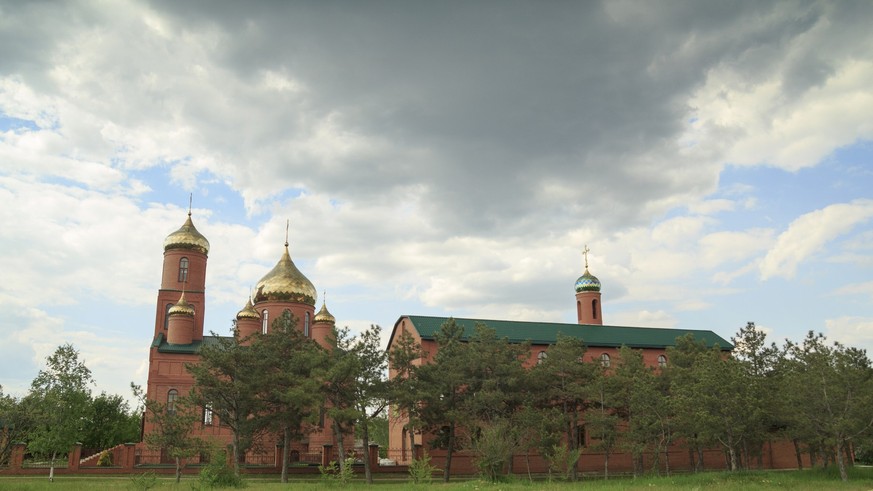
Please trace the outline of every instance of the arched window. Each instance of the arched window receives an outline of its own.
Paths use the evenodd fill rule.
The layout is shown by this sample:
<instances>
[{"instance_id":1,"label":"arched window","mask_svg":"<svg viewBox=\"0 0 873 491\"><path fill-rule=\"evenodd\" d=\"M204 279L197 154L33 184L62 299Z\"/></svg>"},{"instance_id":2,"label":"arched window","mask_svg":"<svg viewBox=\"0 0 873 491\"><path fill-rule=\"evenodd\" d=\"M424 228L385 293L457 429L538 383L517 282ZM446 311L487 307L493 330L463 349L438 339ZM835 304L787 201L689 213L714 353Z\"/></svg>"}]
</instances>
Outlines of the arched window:
<instances>
[{"instance_id":1,"label":"arched window","mask_svg":"<svg viewBox=\"0 0 873 491\"><path fill-rule=\"evenodd\" d=\"M203 424L210 427L213 423L213 410L211 404L205 404L203 412Z\"/></svg>"},{"instance_id":2,"label":"arched window","mask_svg":"<svg viewBox=\"0 0 873 491\"><path fill-rule=\"evenodd\" d=\"M309 337L310 333L310 313L306 311L304 318L304 330L303 332L305 337Z\"/></svg>"},{"instance_id":3,"label":"arched window","mask_svg":"<svg viewBox=\"0 0 873 491\"><path fill-rule=\"evenodd\" d=\"M582 315L582 311L581 302L579 301L577 301L577 319L580 319L581 322Z\"/></svg>"},{"instance_id":4,"label":"arched window","mask_svg":"<svg viewBox=\"0 0 873 491\"><path fill-rule=\"evenodd\" d=\"M600 357L601 365L604 367L608 368L610 365L610 356L606 353L602 353Z\"/></svg>"},{"instance_id":5,"label":"arched window","mask_svg":"<svg viewBox=\"0 0 873 491\"><path fill-rule=\"evenodd\" d=\"M592 316L593 320L598 318L598 309L597 300L593 298L592 303Z\"/></svg>"},{"instance_id":6,"label":"arched window","mask_svg":"<svg viewBox=\"0 0 873 491\"><path fill-rule=\"evenodd\" d=\"M178 391L175 389L170 389L168 392L166 409L169 414L174 414L176 411L176 401L178 397Z\"/></svg>"},{"instance_id":7,"label":"arched window","mask_svg":"<svg viewBox=\"0 0 873 491\"><path fill-rule=\"evenodd\" d=\"M661 368L665 368L667 365L667 359L665 355L659 355L657 359L658 366Z\"/></svg>"},{"instance_id":8,"label":"arched window","mask_svg":"<svg viewBox=\"0 0 873 491\"><path fill-rule=\"evenodd\" d=\"M537 364L542 364L548 356L546 351L540 351L537 355Z\"/></svg>"},{"instance_id":9,"label":"arched window","mask_svg":"<svg viewBox=\"0 0 873 491\"><path fill-rule=\"evenodd\" d=\"M170 308L174 305L171 303L167 303L165 307L165 311L164 324L163 328L166 330L168 329L169 313Z\"/></svg>"},{"instance_id":10,"label":"arched window","mask_svg":"<svg viewBox=\"0 0 873 491\"><path fill-rule=\"evenodd\" d=\"M189 266L189 262L188 258L184 257L180 259L179 265L179 269L178 282L187 282L188 276Z\"/></svg>"},{"instance_id":11,"label":"arched window","mask_svg":"<svg viewBox=\"0 0 873 491\"><path fill-rule=\"evenodd\" d=\"M267 309L262 310L262 334L267 334L268 330L268 321L269 313Z\"/></svg>"}]
</instances>

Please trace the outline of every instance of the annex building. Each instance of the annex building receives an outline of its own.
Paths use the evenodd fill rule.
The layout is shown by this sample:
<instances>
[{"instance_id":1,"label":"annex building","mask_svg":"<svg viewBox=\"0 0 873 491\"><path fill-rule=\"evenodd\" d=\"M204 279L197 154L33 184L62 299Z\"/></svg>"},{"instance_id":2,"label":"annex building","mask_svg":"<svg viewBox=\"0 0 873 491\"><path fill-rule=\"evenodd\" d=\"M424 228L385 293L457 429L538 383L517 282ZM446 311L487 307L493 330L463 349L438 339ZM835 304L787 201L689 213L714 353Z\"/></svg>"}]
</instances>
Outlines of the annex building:
<instances>
[{"instance_id":1,"label":"annex building","mask_svg":"<svg viewBox=\"0 0 873 491\"><path fill-rule=\"evenodd\" d=\"M483 324L496 331L497 338L505 338L514 343L530 343L530 350L524 364L530 368L548 356L548 348L556 342L559 335L583 339L587 350L581 359L588 362L596 360L607 367L616 360L622 345L640 351L646 366L661 368L668 366L667 348L675 346L677 338L688 335L710 347L716 346L728 355L734 346L713 331L680 329L605 325L602 313L600 280L589 272L587 246L583 252L585 256L585 270L574 284L576 323L564 323L466 318L453 318L458 325L464 328L465 337L474 334L476 324ZM389 419L389 458L406 465L426 451L435 466L444 467L447 450L434 447L433 442L438 436L409 427L409 420L401 413L394 413ZM451 319L447 317L404 315L395 322L388 346L389 351L404 332L410 334L421 346L426 358L418 363L428 363L438 351L436 335L443 323ZM762 465L767 468L797 468L797 460L791 442L775 441L766 444L762 452ZM602 473L607 456L593 448L592 436L583 430L578 436L583 452L576 469L584 473ZM515 472L548 472L548 463L538 456L514 455L512 463ZM693 466L688 449L678 444L674 444L668 448L669 469L690 470ZM614 450L608 455L610 472L629 472L634 468L630 452ZM472 455L468 452L455 450L452 460L452 472L465 474L477 471ZM728 468L724 452L719 447L703 451L703 463L706 469ZM389 371L390 378L396 375L393 371ZM660 456L661 463L666 459Z\"/></svg>"}]
</instances>

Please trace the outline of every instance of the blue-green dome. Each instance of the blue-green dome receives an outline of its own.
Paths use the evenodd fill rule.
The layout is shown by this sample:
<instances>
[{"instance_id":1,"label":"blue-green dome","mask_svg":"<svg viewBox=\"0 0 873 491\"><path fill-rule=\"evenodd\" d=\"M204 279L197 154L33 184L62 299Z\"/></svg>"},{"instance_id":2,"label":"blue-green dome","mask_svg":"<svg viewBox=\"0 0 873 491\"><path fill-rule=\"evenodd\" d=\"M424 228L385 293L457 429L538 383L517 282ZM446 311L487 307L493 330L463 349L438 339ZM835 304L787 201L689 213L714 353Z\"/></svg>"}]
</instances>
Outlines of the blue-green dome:
<instances>
[{"instance_id":1,"label":"blue-green dome","mask_svg":"<svg viewBox=\"0 0 873 491\"><path fill-rule=\"evenodd\" d=\"M586 268L584 274L578 278L575 284L575 291L577 292L590 291L599 292L601 288L601 284L599 279L590 273Z\"/></svg>"}]
</instances>

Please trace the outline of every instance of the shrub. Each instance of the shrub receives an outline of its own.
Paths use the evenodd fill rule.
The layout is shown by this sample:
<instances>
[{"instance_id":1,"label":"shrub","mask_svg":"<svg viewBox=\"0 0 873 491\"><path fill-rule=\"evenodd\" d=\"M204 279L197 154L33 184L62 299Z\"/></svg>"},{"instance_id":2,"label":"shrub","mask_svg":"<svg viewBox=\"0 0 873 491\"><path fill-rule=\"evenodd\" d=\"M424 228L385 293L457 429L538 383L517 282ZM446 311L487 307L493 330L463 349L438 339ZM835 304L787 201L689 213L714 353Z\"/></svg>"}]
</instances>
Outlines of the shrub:
<instances>
[{"instance_id":1,"label":"shrub","mask_svg":"<svg viewBox=\"0 0 873 491\"><path fill-rule=\"evenodd\" d=\"M429 455L425 455L419 459L413 459L409 465L408 470L411 481L416 484L429 484L432 482L433 472L439 469L432 465L431 464Z\"/></svg>"},{"instance_id":2,"label":"shrub","mask_svg":"<svg viewBox=\"0 0 873 491\"><path fill-rule=\"evenodd\" d=\"M472 444L477 455L476 464L482 474L489 482L494 483L500 479L503 470L512 457L515 446L509 425L505 422L497 422L483 428L478 437Z\"/></svg>"},{"instance_id":3,"label":"shrub","mask_svg":"<svg viewBox=\"0 0 873 491\"><path fill-rule=\"evenodd\" d=\"M100 454L98 458L97 465L99 467L107 467L112 466L112 454L107 450L103 450Z\"/></svg>"},{"instance_id":4,"label":"shrub","mask_svg":"<svg viewBox=\"0 0 873 491\"><path fill-rule=\"evenodd\" d=\"M576 466L581 455L581 449L570 450L565 444L559 444L553 446L550 453L545 456L549 466L549 478L551 481L553 472L560 473L564 480L569 481L574 466Z\"/></svg>"},{"instance_id":5,"label":"shrub","mask_svg":"<svg viewBox=\"0 0 873 491\"><path fill-rule=\"evenodd\" d=\"M354 475L354 471L352 467L354 463L354 457L349 457L344 460L344 468L341 468L336 461L330 461L328 465L326 466L319 465L319 470L321 474L322 480L332 483L348 484L353 479Z\"/></svg>"},{"instance_id":6,"label":"shrub","mask_svg":"<svg viewBox=\"0 0 873 491\"><path fill-rule=\"evenodd\" d=\"M214 449L210 453L209 462L202 468L198 478L198 484L197 488L201 489L222 488L240 488L246 486L241 477L235 473L234 468L227 464L227 455L224 450Z\"/></svg>"}]
</instances>

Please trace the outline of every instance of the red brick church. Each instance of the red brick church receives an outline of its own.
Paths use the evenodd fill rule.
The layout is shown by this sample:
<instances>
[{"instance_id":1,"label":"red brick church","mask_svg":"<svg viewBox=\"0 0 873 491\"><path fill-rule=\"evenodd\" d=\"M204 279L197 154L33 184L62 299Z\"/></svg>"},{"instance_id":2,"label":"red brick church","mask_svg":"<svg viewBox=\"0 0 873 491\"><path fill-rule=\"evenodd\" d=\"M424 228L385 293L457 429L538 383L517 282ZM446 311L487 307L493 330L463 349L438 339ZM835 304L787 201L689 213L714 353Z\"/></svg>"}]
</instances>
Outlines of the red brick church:
<instances>
[{"instance_id":1,"label":"red brick church","mask_svg":"<svg viewBox=\"0 0 873 491\"><path fill-rule=\"evenodd\" d=\"M186 363L197 363L199 347L218 341L215 335L204 335L204 316L206 309L206 274L210 242L194 227L189 210L187 219L181 227L167 236L164 242L164 254L161 285L158 291L153 338L149 354L149 366L146 397L171 406L176 399L187 394L193 386L193 378L185 368ZM272 322L288 310L300 321L299 327L305 336L327 347L327 338L336 323L323 302L320 310L316 312L317 291L311 282L295 265L290 255L286 236L284 248L275 267L264 275L257 283L253 295L235 317L239 340L257 332L268 333ZM329 421L324 422L302 442L296 443L290 452L292 461L321 463L323 446L336 444ZM208 407L203 407L195 433L201 438L227 444L231 439L231 432ZM276 446L282 442L279 435L267 437L245 455L246 463L276 465ZM168 461L166 457L140 443L137 448L138 463ZM144 435L154 430L148 419L144 425ZM345 448L353 448L350 436Z\"/></svg>"}]
</instances>

